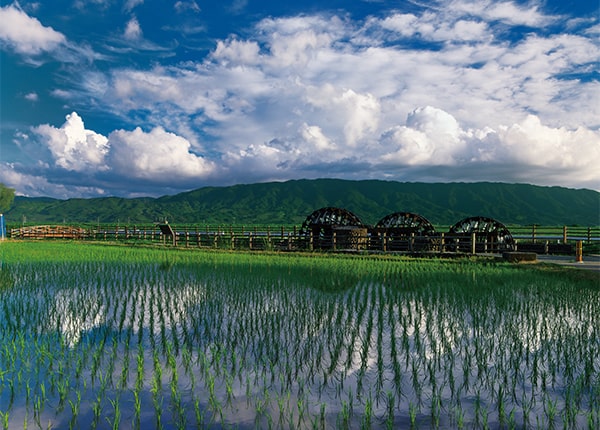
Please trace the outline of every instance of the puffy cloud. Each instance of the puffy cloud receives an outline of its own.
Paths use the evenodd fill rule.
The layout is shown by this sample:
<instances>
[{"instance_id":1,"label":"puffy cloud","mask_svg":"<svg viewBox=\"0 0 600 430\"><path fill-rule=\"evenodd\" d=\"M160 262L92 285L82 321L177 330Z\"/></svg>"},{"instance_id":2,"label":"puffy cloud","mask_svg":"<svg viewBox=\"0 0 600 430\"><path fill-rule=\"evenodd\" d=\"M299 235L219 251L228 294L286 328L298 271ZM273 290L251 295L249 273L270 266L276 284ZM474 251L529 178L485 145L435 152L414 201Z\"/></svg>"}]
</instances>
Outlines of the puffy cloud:
<instances>
[{"instance_id":1,"label":"puffy cloud","mask_svg":"<svg viewBox=\"0 0 600 430\"><path fill-rule=\"evenodd\" d=\"M441 21L439 15L431 14L424 14L418 17L413 14L404 14L398 13L383 19L377 23L382 29L388 30L401 37L405 38L420 37L427 40L447 42L480 42L490 38L491 34L489 30L488 26L485 22L468 19L461 19L445 21Z\"/></svg>"},{"instance_id":2,"label":"puffy cloud","mask_svg":"<svg viewBox=\"0 0 600 430\"><path fill-rule=\"evenodd\" d=\"M260 59L259 52L260 48L255 41L240 41L236 39L232 39L225 41L218 41L212 56L215 60L221 62L223 65L234 64L257 65Z\"/></svg>"},{"instance_id":3,"label":"puffy cloud","mask_svg":"<svg viewBox=\"0 0 600 430\"><path fill-rule=\"evenodd\" d=\"M299 17L272 19L266 19L260 22L257 26L258 33L266 36L265 43L269 49L271 56L264 59L273 67L285 67L297 72L299 67L304 67L316 58L322 50L327 50L335 40L347 31L344 27L343 22L337 16L328 19L318 16L310 16L308 17Z\"/></svg>"},{"instance_id":4,"label":"puffy cloud","mask_svg":"<svg viewBox=\"0 0 600 430\"><path fill-rule=\"evenodd\" d=\"M112 169L122 176L149 180L156 183L168 183L172 181L204 178L214 171L215 165L190 151L191 145L189 141L182 137L166 131L161 127L157 127L146 133L138 127L132 131L117 130L110 133L109 138L111 146L110 160Z\"/></svg>"},{"instance_id":5,"label":"puffy cloud","mask_svg":"<svg viewBox=\"0 0 600 430\"><path fill-rule=\"evenodd\" d=\"M176 178L202 177L212 172L215 165L190 152L191 145L189 141L182 137L166 131L161 127L156 127L147 134L138 127L132 131L118 130L111 132L108 138L85 128L83 119L74 111L66 117L66 121L59 129L47 124L33 128L34 132L49 149L55 161L56 166L63 169L80 172L88 172L112 170L124 176L161 181Z\"/></svg>"},{"instance_id":6,"label":"puffy cloud","mask_svg":"<svg viewBox=\"0 0 600 430\"><path fill-rule=\"evenodd\" d=\"M380 111L379 101L371 94L358 94L351 89L339 89L329 84L319 88L309 88L307 94L307 101L312 105L321 109L330 116L330 120L334 123L339 123L342 129L346 144L352 147L354 146L369 133L373 132L377 129Z\"/></svg>"},{"instance_id":7,"label":"puffy cloud","mask_svg":"<svg viewBox=\"0 0 600 430\"><path fill-rule=\"evenodd\" d=\"M307 64L317 53L319 49L326 47L331 43L331 36L326 33L318 33L311 29L307 29L291 35L280 35L274 32L270 44L270 50L272 54L271 60L276 60L280 66L289 66L300 67Z\"/></svg>"},{"instance_id":8,"label":"puffy cloud","mask_svg":"<svg viewBox=\"0 0 600 430\"><path fill-rule=\"evenodd\" d=\"M537 116L531 115L512 125L502 125L496 128L463 129L453 116L436 107L417 108L407 118L406 125L393 127L382 135L380 164L386 169L394 168L444 166L455 168L455 172L463 169L463 178L474 177L485 180L497 180L498 166L502 166L503 181L525 181L550 185L558 183L569 186L579 182L598 188L600 184L597 168L600 163L600 132L581 127L575 129L555 128L543 125ZM438 178L443 180L445 171L440 169Z\"/></svg>"},{"instance_id":9,"label":"puffy cloud","mask_svg":"<svg viewBox=\"0 0 600 430\"><path fill-rule=\"evenodd\" d=\"M522 25L533 27L542 27L554 21L554 17L547 15L540 11L538 5L534 2L522 5L517 4L516 2L508 1L485 0L481 1L461 0L454 0L445 8L452 13L465 13L479 17L488 21L501 21L514 26Z\"/></svg>"},{"instance_id":10,"label":"puffy cloud","mask_svg":"<svg viewBox=\"0 0 600 430\"><path fill-rule=\"evenodd\" d=\"M389 148L397 148L386 154L381 158L386 162L392 162L401 165L417 165L421 164L434 165L454 165L463 159L466 143L463 138L464 133L455 118L443 110L428 106L423 108L418 108L409 114L405 126L397 126L382 135L382 143Z\"/></svg>"},{"instance_id":11,"label":"puffy cloud","mask_svg":"<svg viewBox=\"0 0 600 430\"><path fill-rule=\"evenodd\" d=\"M86 196L89 197L97 197L105 194L105 190L100 187L81 185L74 185L57 182L49 180L46 170L38 173L30 173L24 166L13 163L5 163L0 165L0 182L8 185L16 190L17 195L34 197L45 196L51 196L57 198L69 198Z\"/></svg>"},{"instance_id":12,"label":"puffy cloud","mask_svg":"<svg viewBox=\"0 0 600 430\"><path fill-rule=\"evenodd\" d=\"M59 129L47 124L36 127L32 130L40 137L47 146L53 156L56 166L68 170L80 172L86 172L104 170L108 168L105 163L105 157L109 150L108 138L85 128L83 121L77 113L74 112L66 116L66 121Z\"/></svg>"},{"instance_id":13,"label":"puffy cloud","mask_svg":"<svg viewBox=\"0 0 600 430\"><path fill-rule=\"evenodd\" d=\"M32 55L36 55L53 50L58 46L66 42L65 36L61 33L56 31L51 27L43 26L38 19L29 16L16 4L0 7L0 21L2 24L0 27L0 44L7 46L19 54Z\"/></svg>"},{"instance_id":14,"label":"puffy cloud","mask_svg":"<svg viewBox=\"0 0 600 430\"><path fill-rule=\"evenodd\" d=\"M598 166L600 166L600 132L580 127L574 130L570 130L564 127L554 128L543 125L538 117L534 115L528 115L526 119L514 125L499 127L497 138L500 146L495 157L509 161L513 161L521 164L560 169L558 170L569 169L583 180L598 179Z\"/></svg>"},{"instance_id":15,"label":"puffy cloud","mask_svg":"<svg viewBox=\"0 0 600 430\"><path fill-rule=\"evenodd\" d=\"M382 28L396 32L405 37L409 37L415 34L417 28L418 18L413 13L405 14L397 13L383 19L379 24Z\"/></svg>"},{"instance_id":16,"label":"puffy cloud","mask_svg":"<svg viewBox=\"0 0 600 430\"><path fill-rule=\"evenodd\" d=\"M534 27L542 26L548 23L552 19L539 12L538 8L535 4L531 6L520 7L513 2L490 2L484 2L486 8L482 11L484 17L488 19L505 21L513 25L524 25Z\"/></svg>"},{"instance_id":17,"label":"puffy cloud","mask_svg":"<svg viewBox=\"0 0 600 430\"><path fill-rule=\"evenodd\" d=\"M134 16L127 24L124 33L124 37L129 40L136 40L142 38L142 31L139 22Z\"/></svg>"},{"instance_id":18,"label":"puffy cloud","mask_svg":"<svg viewBox=\"0 0 600 430\"><path fill-rule=\"evenodd\" d=\"M39 99L39 97L37 93L35 92L32 92L25 94L24 97L26 100L33 102L37 102Z\"/></svg>"},{"instance_id":19,"label":"puffy cloud","mask_svg":"<svg viewBox=\"0 0 600 430\"><path fill-rule=\"evenodd\" d=\"M322 130L319 126L310 126L304 122L300 130L300 134L302 138L310 150L315 150L318 152L335 149L336 145L329 139L325 136Z\"/></svg>"},{"instance_id":20,"label":"puffy cloud","mask_svg":"<svg viewBox=\"0 0 600 430\"><path fill-rule=\"evenodd\" d=\"M499 64L516 68L517 73L543 77L554 74L560 73L571 68L575 65L584 65L591 62L594 57L600 55L600 49L594 41L580 36L567 34L548 37L541 37L534 35L528 37L518 45L507 51L498 59Z\"/></svg>"}]
</instances>

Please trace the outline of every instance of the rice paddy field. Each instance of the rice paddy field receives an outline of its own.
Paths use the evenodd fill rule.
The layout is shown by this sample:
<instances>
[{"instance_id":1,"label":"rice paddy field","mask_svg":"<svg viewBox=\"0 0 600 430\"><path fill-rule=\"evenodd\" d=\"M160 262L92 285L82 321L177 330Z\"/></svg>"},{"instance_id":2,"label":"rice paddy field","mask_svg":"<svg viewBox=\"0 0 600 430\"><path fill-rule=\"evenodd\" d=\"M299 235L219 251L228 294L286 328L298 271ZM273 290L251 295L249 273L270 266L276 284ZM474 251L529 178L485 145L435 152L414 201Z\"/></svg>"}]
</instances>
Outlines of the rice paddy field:
<instances>
[{"instance_id":1,"label":"rice paddy field","mask_svg":"<svg viewBox=\"0 0 600 430\"><path fill-rule=\"evenodd\" d=\"M265 428L300 429L483 428L600 429L600 287L598 274L538 265L516 265L488 260L421 260L396 257L226 252L117 246L106 244L4 241L0 246L0 428L182 429L187 428L244 429Z\"/></svg>"}]
</instances>

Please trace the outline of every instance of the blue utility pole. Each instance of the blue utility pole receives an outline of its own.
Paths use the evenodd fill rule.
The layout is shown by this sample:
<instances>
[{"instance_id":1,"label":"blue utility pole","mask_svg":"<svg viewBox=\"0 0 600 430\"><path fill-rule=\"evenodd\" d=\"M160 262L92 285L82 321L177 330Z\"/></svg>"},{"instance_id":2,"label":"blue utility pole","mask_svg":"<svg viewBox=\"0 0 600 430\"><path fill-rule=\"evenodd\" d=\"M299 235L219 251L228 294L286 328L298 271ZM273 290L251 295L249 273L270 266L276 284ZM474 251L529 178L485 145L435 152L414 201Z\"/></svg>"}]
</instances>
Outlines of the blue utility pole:
<instances>
[{"instance_id":1,"label":"blue utility pole","mask_svg":"<svg viewBox=\"0 0 600 430\"><path fill-rule=\"evenodd\" d=\"M6 237L6 227L4 218L3 214L0 213L0 240L4 240Z\"/></svg>"}]
</instances>

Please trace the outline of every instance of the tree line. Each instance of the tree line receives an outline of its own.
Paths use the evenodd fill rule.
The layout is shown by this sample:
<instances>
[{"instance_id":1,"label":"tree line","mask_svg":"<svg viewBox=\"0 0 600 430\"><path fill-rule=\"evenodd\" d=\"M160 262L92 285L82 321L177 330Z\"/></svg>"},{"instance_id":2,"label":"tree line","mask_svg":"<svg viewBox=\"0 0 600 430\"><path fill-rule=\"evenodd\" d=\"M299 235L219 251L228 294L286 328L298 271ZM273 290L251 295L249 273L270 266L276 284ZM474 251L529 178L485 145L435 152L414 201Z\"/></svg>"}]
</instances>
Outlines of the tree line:
<instances>
[{"instance_id":1,"label":"tree line","mask_svg":"<svg viewBox=\"0 0 600 430\"><path fill-rule=\"evenodd\" d=\"M14 200L15 190L6 186L2 183L0 183L0 213L7 211L11 207Z\"/></svg>"}]
</instances>

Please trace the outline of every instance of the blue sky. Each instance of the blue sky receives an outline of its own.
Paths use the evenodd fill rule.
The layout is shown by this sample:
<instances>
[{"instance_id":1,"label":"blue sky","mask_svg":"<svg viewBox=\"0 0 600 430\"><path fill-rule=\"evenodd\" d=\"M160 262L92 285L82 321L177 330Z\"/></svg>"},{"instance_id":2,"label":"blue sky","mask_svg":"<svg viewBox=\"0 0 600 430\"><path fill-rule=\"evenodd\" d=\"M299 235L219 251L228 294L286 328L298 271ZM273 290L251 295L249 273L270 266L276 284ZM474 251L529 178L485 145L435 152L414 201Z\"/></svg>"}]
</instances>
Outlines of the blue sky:
<instances>
[{"instance_id":1,"label":"blue sky","mask_svg":"<svg viewBox=\"0 0 600 430\"><path fill-rule=\"evenodd\" d=\"M206 186L324 177L436 182L489 181L600 189L600 6L597 0L495 1L490 0L384 1L296 1L106 0L0 1L0 182L27 196L75 197L165 195Z\"/></svg>"}]
</instances>

